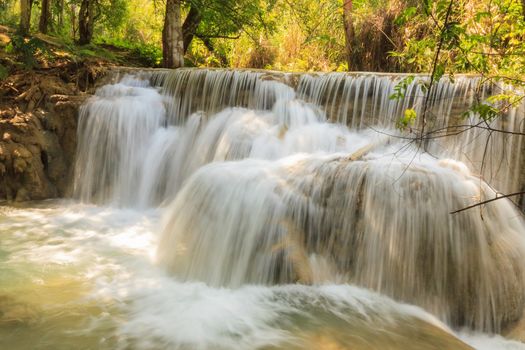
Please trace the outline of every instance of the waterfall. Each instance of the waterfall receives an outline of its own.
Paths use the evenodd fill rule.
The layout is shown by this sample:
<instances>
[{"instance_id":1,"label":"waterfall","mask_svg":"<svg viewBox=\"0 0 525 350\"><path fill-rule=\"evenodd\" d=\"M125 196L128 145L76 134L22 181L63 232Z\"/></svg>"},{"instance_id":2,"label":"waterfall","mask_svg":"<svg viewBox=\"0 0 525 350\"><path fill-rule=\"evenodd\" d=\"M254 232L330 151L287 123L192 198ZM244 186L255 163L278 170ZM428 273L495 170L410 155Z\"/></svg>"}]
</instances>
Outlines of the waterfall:
<instances>
[{"instance_id":1,"label":"waterfall","mask_svg":"<svg viewBox=\"0 0 525 350\"><path fill-rule=\"evenodd\" d=\"M479 115L460 116L474 101L474 90L481 88L490 96L492 87L481 85L478 77L443 78L431 89L428 130L436 134L424 152L394 125L406 108L414 108L421 116L424 97L419 86L428 78L418 75L408 87L404 98L396 100L389 98L403 77L380 74L296 74L256 71L182 69L174 71L162 71L143 76L126 76L115 84L104 86L84 105L80 113L78 157L75 172L75 195L83 201L120 206L165 208L162 235L157 254L158 261L184 282L200 281L215 287L237 288L246 285L349 283L369 288L404 302L419 305L453 326L498 332L520 318L525 305L525 270L522 262L525 257L525 223L512 202L506 199L456 214L449 213L501 193L518 192L524 185L521 135L511 133L523 131L525 105L516 106L490 124L479 125ZM488 127L512 132L494 134Z\"/></svg>"},{"instance_id":2,"label":"waterfall","mask_svg":"<svg viewBox=\"0 0 525 350\"><path fill-rule=\"evenodd\" d=\"M168 210L169 218L164 225L164 233L159 248L159 259L181 278L188 281L204 281L215 286L237 287L247 284L325 283L330 282L353 283L373 289L397 299L421 305L454 326L470 326L477 329L500 329L501 325L520 317L525 304L525 289L522 260L525 255L523 240L523 223L508 202L497 202L484 209L484 220L480 220L479 211L469 211L451 216L450 209L465 207L472 198L478 198L483 194L493 196L493 191L470 174L463 164L448 160L437 162L427 157L412 161L410 155L397 162L385 162L384 156L372 156L355 161L339 156L306 156L302 155L275 162L256 160L212 164L200 169L187 183Z\"/></svg>"},{"instance_id":3,"label":"waterfall","mask_svg":"<svg viewBox=\"0 0 525 350\"><path fill-rule=\"evenodd\" d=\"M152 141L155 133L162 130L165 123L165 108L162 97L155 91L147 87L147 82L130 78L126 78L120 83L110 86L105 86L97 91L97 95L85 105L81 107L79 120L78 155L76 170L75 191L81 198L96 201L105 201L111 199L116 202L129 203L134 199L134 191L142 180L141 163L147 155L144 145Z\"/></svg>"},{"instance_id":4,"label":"waterfall","mask_svg":"<svg viewBox=\"0 0 525 350\"><path fill-rule=\"evenodd\" d=\"M405 98L391 99L394 89L406 76L368 73L359 75L342 73L306 74L279 73L259 71L181 69L174 71L163 71L143 75L159 90L149 89L149 93L158 94L157 99L163 99L166 123L170 126L181 127L198 112L206 121L227 108L240 107L259 112L263 111L274 112L274 118L288 119L292 116L301 118L301 113L293 111L294 106L309 109L308 115L315 114L317 119L345 125L354 130L371 130L399 136L395 126L396 122L407 108L414 108L418 116L422 115L424 103L421 85L428 77L416 76L406 89ZM481 91L481 97L489 96L492 90L504 91L509 88L501 84L495 87L482 83L478 77L458 76L453 81L444 77L431 89L430 98L428 129L435 132L427 150L436 157L456 159L466 163L469 168L503 194L522 191L525 186L522 169L525 165L521 156L524 146L523 137L511 132L524 132L525 102L511 108L503 115L492 122L480 124L479 116L471 113L468 118L461 115L474 103L476 91ZM87 135L87 129L95 131L105 122L86 121L92 113L109 123L114 117L103 117L120 104L109 94L126 93L117 83L114 89L105 87L82 111L79 140L91 143L93 138ZM104 184L93 184L95 188L87 188L90 176L85 176L82 181L76 181L84 188L75 193L86 201L93 201L95 192L99 194ZM141 104L147 108L158 109L158 101L147 100ZM133 100L148 99L135 90ZM120 84L126 85L130 78L126 76ZM101 164L94 164L91 168L100 170ZM491 132L487 127L505 132ZM102 201L108 201L108 196L102 196ZM82 169L88 168L84 159ZM121 122L126 123L126 115Z\"/></svg>"}]
</instances>

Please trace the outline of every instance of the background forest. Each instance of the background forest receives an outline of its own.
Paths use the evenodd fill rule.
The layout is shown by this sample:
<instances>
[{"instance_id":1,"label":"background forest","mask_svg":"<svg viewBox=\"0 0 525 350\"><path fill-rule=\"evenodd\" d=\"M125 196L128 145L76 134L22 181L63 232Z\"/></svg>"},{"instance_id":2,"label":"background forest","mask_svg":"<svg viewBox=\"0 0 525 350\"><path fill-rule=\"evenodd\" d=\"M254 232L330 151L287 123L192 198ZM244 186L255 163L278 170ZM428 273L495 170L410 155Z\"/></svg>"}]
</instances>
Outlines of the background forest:
<instances>
[{"instance_id":1,"label":"background forest","mask_svg":"<svg viewBox=\"0 0 525 350\"><path fill-rule=\"evenodd\" d=\"M162 30L166 22L171 21L181 31L185 66L243 67L296 71L344 71L348 70L430 72L437 65L439 71L488 73L516 78L525 72L525 0L465 0L461 1L369 0L238 0L166 0L0 0L0 23L16 29L23 35L40 32L56 37L67 44L82 44L80 49L89 52L91 45L108 45L134 50L146 66L162 66ZM14 42L7 49L20 49L26 41ZM440 51L437 63L435 52Z\"/></svg>"}]
</instances>

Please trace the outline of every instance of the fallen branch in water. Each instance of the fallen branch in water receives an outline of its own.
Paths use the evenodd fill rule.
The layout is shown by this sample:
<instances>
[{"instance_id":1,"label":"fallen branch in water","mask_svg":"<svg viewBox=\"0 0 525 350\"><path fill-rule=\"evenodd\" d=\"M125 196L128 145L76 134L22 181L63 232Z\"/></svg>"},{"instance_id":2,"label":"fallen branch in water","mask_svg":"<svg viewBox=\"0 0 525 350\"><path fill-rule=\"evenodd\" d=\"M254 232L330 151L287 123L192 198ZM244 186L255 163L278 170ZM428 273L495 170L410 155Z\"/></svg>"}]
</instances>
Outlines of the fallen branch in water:
<instances>
[{"instance_id":1,"label":"fallen branch in water","mask_svg":"<svg viewBox=\"0 0 525 350\"><path fill-rule=\"evenodd\" d=\"M501 199L519 195L525 194L525 191L522 191L518 192L505 195L500 196L496 195L496 197L491 199L480 202L464 208L451 212L450 213L450 214L454 214L483 205L487 203L495 201Z\"/></svg>"}]
</instances>

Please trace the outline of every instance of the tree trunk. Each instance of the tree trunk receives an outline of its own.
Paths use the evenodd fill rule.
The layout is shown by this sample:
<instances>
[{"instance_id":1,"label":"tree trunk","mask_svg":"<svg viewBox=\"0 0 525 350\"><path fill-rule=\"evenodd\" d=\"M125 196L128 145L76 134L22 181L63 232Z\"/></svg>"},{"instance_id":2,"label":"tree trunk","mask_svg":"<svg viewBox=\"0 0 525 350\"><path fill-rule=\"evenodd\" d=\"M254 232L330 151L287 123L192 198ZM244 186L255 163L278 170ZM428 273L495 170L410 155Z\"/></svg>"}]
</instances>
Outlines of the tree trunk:
<instances>
[{"instance_id":1,"label":"tree trunk","mask_svg":"<svg viewBox=\"0 0 525 350\"><path fill-rule=\"evenodd\" d=\"M59 4L58 21L58 25L60 29L62 29L64 25L64 7L65 5L64 0L59 0Z\"/></svg>"},{"instance_id":2,"label":"tree trunk","mask_svg":"<svg viewBox=\"0 0 525 350\"><path fill-rule=\"evenodd\" d=\"M201 21L201 15L198 9L193 5L192 5L188 14L184 22L182 27L183 37L183 41L184 53L186 53L196 33L198 27Z\"/></svg>"},{"instance_id":3,"label":"tree trunk","mask_svg":"<svg viewBox=\"0 0 525 350\"><path fill-rule=\"evenodd\" d=\"M181 23L181 0L166 0L166 8L164 26L162 35L163 53L163 66L167 68L176 68L184 66L184 50L183 37Z\"/></svg>"},{"instance_id":4,"label":"tree trunk","mask_svg":"<svg viewBox=\"0 0 525 350\"><path fill-rule=\"evenodd\" d=\"M523 18L525 22L525 0L521 0L522 8Z\"/></svg>"},{"instance_id":5,"label":"tree trunk","mask_svg":"<svg viewBox=\"0 0 525 350\"><path fill-rule=\"evenodd\" d=\"M343 0L343 18L345 33L345 41L348 69L349 71L355 69L353 59L353 47L355 32L354 34L353 17L352 15L353 11L353 7L352 0Z\"/></svg>"},{"instance_id":6,"label":"tree trunk","mask_svg":"<svg viewBox=\"0 0 525 350\"><path fill-rule=\"evenodd\" d=\"M370 70L377 71L384 71L391 72L396 70L395 62L388 53L396 50L393 40L398 37L397 32L398 28L394 23L395 19L399 16L403 8L401 2L399 5L395 4L391 7L386 9L386 11L382 21L380 33L377 34L380 36L379 44L375 59L373 61L374 66L372 66Z\"/></svg>"},{"instance_id":7,"label":"tree trunk","mask_svg":"<svg viewBox=\"0 0 525 350\"><path fill-rule=\"evenodd\" d=\"M90 43L92 39L93 35L95 10L95 0L82 0L79 12L79 45L85 45Z\"/></svg>"},{"instance_id":8,"label":"tree trunk","mask_svg":"<svg viewBox=\"0 0 525 350\"><path fill-rule=\"evenodd\" d=\"M30 0L21 0L20 3L21 9L19 30L22 35L26 35L29 33L30 27L31 9L32 1Z\"/></svg>"},{"instance_id":9,"label":"tree trunk","mask_svg":"<svg viewBox=\"0 0 525 350\"><path fill-rule=\"evenodd\" d=\"M51 13L50 9L51 5L51 0L42 0L41 7L41 12L39 24L39 31L42 33L47 34L48 30Z\"/></svg>"},{"instance_id":10,"label":"tree trunk","mask_svg":"<svg viewBox=\"0 0 525 350\"><path fill-rule=\"evenodd\" d=\"M77 6L75 4L71 4L73 5L70 5L71 17L71 23L72 27L71 28L72 32L71 34L72 38L76 38L78 30L77 21L77 14L76 10Z\"/></svg>"}]
</instances>

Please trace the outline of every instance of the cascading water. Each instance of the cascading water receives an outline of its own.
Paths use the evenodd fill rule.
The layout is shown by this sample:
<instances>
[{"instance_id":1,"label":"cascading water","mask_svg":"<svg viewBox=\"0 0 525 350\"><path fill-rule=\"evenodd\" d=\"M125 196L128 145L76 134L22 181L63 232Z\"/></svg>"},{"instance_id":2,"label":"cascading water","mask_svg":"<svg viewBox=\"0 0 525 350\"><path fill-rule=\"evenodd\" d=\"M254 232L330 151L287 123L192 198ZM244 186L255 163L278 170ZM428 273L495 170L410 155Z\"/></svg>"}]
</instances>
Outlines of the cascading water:
<instances>
[{"instance_id":1,"label":"cascading water","mask_svg":"<svg viewBox=\"0 0 525 350\"><path fill-rule=\"evenodd\" d=\"M510 134L492 135L486 128L472 128L457 136L455 132L462 124L479 123L474 115L465 121L457 116L472 103L472 90L479 82L473 77L456 77L455 83L442 79L431 92L431 130L446 129L449 136L431 140L425 153L393 127L405 108L422 109L417 76L401 101L388 98L402 77L368 74L286 74L267 72L180 69L126 77L104 87L81 108L78 136L78 154L75 172L75 196L85 203L103 204L110 207L87 207L63 214L53 211L45 217L37 208L28 212L42 240L63 248L64 253L39 249L26 260L71 261L84 270L81 275L100 289L94 298L103 310L84 327L98 334L109 321L111 332L98 347L116 348L233 349L261 348L292 349L346 348L359 349L468 349L455 332L463 326L467 331L458 335L478 348L520 348L521 344L474 332L506 332L521 318L525 305L525 222L513 203L506 199L455 214L449 213L501 192L519 189L523 182L519 152L523 137ZM495 129L521 131L524 107L520 105L492 124ZM15 230L23 229L27 216L13 217ZM57 241L47 236L49 231L63 232L64 238ZM153 256L159 267L151 266L148 258ZM73 248L82 243L83 252Z\"/></svg>"},{"instance_id":2,"label":"cascading water","mask_svg":"<svg viewBox=\"0 0 525 350\"><path fill-rule=\"evenodd\" d=\"M126 79L121 83L114 86L106 86L98 90L96 99L86 106L81 107L79 126L79 149L89 151L78 153L76 188L81 198L88 198L96 191L100 197L100 201L104 201L111 196L119 203L130 203L136 198L132 192L140 185L143 175L140 166L147 154L143 145L151 141L154 133L160 130L165 124L165 109L162 98L156 91L146 87L147 82L138 80Z\"/></svg>"},{"instance_id":3,"label":"cascading water","mask_svg":"<svg viewBox=\"0 0 525 350\"><path fill-rule=\"evenodd\" d=\"M508 202L497 203L484 210L484 220L480 219L478 210L450 216L450 207L460 208L481 194L494 192L471 176L464 166L451 161L436 162L425 157L416 161L390 162L383 156L369 156L357 162L340 156L306 156L302 155L275 162L255 160L212 164L200 170L186 184L171 207L160 244L159 257L179 277L189 281L205 281L211 285L237 287L247 283L266 284L299 283L351 283L370 288L400 300L419 305L453 325L500 331L502 326L518 319L525 305L525 278L522 260L525 255L523 240L523 223Z\"/></svg>"},{"instance_id":4,"label":"cascading water","mask_svg":"<svg viewBox=\"0 0 525 350\"><path fill-rule=\"evenodd\" d=\"M196 119L195 114L203 114L206 121L217 113L231 107L240 107L255 111L271 111L274 118L280 118L286 129L291 118L315 118L322 123L328 121L346 125L353 130L366 130L398 135L395 125L405 109L414 108L419 116L423 113L424 97L420 87L427 77L417 76L407 88L404 99L391 99L395 87L405 76L380 75L371 73L359 75L339 73L295 75L291 74L227 70L202 70L182 69L175 72L164 71L156 73L149 77L155 85L160 86L166 107L165 122L171 126L184 126L188 119ZM431 90L428 117L429 144L427 148L429 153L439 158L451 158L464 162L474 174L479 174L494 188L506 194L521 191L525 186L522 169L525 165L521 155L525 144L521 135L511 134L524 131L525 103L509 109L507 113L490 123L481 122L474 113L467 118L461 116L475 101L475 92L480 92L482 98L488 96L491 90L505 91L506 87L481 85L478 77L459 76L452 82L444 77ZM77 181L84 189L92 177L87 176L81 181ZM92 140L87 134L81 133L78 138ZM81 197L86 200L92 200L88 192ZM488 127L505 132L492 132Z\"/></svg>"}]
</instances>

